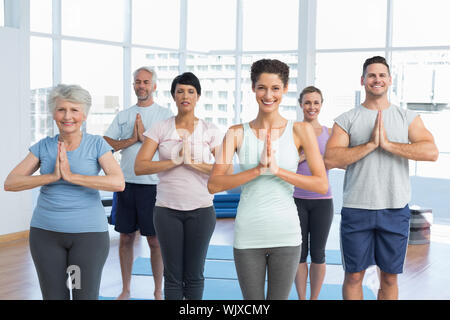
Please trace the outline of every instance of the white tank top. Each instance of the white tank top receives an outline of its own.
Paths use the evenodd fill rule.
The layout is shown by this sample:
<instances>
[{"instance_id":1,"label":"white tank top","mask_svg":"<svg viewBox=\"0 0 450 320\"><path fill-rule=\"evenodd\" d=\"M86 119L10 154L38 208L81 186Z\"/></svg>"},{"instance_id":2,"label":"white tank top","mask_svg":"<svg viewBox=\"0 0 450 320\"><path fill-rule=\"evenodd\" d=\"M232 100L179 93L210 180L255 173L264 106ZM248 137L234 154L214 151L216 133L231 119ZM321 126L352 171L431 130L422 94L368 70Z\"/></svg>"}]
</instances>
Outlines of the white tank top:
<instances>
[{"instance_id":1,"label":"white tank top","mask_svg":"<svg viewBox=\"0 0 450 320\"><path fill-rule=\"evenodd\" d=\"M301 230L296 206L292 194L295 187L267 171L265 174L243 185L235 222L234 247L238 249L257 248L266 248L288 246L297 246L301 244ZM276 150L275 157L279 167L296 173L299 157L293 137L293 121L288 121L286 128L278 139L272 142L272 149ZM238 152L241 170L244 171L256 167L259 162L261 154L264 148L264 141L257 138L248 123L243 124L244 132L244 138Z\"/></svg>"}]
</instances>

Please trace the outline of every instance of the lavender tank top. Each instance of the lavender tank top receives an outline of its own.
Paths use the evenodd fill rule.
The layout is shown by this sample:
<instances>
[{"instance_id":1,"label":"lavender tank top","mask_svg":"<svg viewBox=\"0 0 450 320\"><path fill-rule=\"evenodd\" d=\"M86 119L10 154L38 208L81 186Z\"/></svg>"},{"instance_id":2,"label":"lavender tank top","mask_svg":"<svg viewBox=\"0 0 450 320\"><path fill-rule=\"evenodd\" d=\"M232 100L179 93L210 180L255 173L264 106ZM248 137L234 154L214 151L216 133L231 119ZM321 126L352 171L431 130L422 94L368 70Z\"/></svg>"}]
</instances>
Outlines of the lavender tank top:
<instances>
[{"instance_id":1,"label":"lavender tank top","mask_svg":"<svg viewBox=\"0 0 450 320\"><path fill-rule=\"evenodd\" d=\"M295 187L293 196L296 198L307 199L328 199L332 198L331 188L328 182L328 191L325 195L314 192L302 189ZM317 137L318 141L319 149L322 156L324 155L326 144L329 138L329 134L327 126L323 126L321 134ZM310 176L312 175L306 160L298 164L297 173L300 174ZM327 178L328 176L328 169L327 172Z\"/></svg>"}]
</instances>

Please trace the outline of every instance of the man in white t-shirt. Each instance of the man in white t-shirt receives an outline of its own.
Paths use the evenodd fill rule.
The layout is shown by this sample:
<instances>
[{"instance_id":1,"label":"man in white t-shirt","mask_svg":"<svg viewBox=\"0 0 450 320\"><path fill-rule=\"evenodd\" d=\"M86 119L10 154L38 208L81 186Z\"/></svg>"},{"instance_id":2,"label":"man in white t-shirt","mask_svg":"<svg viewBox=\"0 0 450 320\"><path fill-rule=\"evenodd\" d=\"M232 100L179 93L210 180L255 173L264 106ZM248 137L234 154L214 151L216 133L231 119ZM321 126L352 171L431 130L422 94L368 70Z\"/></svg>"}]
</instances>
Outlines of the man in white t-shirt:
<instances>
[{"instance_id":1,"label":"man in white t-shirt","mask_svg":"<svg viewBox=\"0 0 450 320\"><path fill-rule=\"evenodd\" d=\"M155 285L154 296L156 300L162 299L162 288L163 264L159 244L153 224L153 210L156 199L156 186L159 181L156 175L135 176L134 163L138 152L144 139L144 131L150 128L153 124L173 116L171 111L154 103L153 93L156 89L156 74L154 70L148 67L140 67L134 73L134 89L138 100L136 105L119 112L105 133L104 139L117 151L121 151L121 166L126 182L125 191L117 193L117 199L115 229L120 233L119 253L123 286L122 292L117 299L121 300L130 298L130 290L131 274L134 254L133 249L137 230L139 229L141 235L146 237L151 251L151 264ZM157 153L153 160L158 160Z\"/></svg>"}]
</instances>

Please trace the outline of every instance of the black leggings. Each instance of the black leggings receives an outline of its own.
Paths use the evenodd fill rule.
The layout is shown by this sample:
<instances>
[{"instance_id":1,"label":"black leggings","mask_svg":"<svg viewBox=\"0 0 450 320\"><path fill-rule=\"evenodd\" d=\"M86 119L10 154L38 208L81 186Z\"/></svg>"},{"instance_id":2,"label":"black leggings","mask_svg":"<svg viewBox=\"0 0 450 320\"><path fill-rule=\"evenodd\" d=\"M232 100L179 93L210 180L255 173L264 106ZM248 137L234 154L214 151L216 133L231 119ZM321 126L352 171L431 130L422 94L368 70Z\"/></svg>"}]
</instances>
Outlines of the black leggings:
<instances>
[{"instance_id":1,"label":"black leggings","mask_svg":"<svg viewBox=\"0 0 450 320\"><path fill-rule=\"evenodd\" d=\"M154 223L161 250L164 266L164 292L166 300L182 300L183 298L191 300L201 300L203 296L204 282L203 270L209 242L215 227L216 221L216 217L214 207L200 208L195 210L185 211L175 210L167 208L155 206L154 211Z\"/></svg>"},{"instance_id":2,"label":"black leggings","mask_svg":"<svg viewBox=\"0 0 450 320\"><path fill-rule=\"evenodd\" d=\"M97 300L98 298L102 271L109 252L110 241L108 232L66 233L55 232L37 228L31 227L29 239L30 249L39 280L42 294L44 300L67 300L71 297L67 284L68 275L67 271L72 269L71 275L73 282L72 292L74 300Z\"/></svg>"},{"instance_id":3,"label":"black leggings","mask_svg":"<svg viewBox=\"0 0 450 320\"><path fill-rule=\"evenodd\" d=\"M307 260L308 253L310 253L312 263L319 264L325 263L325 248L333 218L334 212L333 203L333 199L304 199L294 198L296 204L300 222L302 237L302 245L300 263L305 263Z\"/></svg>"}]
</instances>

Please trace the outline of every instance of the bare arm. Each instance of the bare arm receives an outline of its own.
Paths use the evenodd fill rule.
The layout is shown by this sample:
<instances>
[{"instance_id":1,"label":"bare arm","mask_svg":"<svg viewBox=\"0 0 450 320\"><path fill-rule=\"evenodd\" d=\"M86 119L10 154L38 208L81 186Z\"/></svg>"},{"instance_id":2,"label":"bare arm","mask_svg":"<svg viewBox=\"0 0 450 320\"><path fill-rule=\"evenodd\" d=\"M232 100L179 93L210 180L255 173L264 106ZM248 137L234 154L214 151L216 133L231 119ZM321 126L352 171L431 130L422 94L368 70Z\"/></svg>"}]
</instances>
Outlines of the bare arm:
<instances>
[{"instance_id":1,"label":"bare arm","mask_svg":"<svg viewBox=\"0 0 450 320\"><path fill-rule=\"evenodd\" d=\"M40 165L39 159L30 152L29 152L27 156L10 172L6 179L4 183L4 191L21 191L26 190L45 185L58 181L61 177L59 173L59 169L58 162L55 166L55 171L51 174L44 174L33 176L31 175L39 169Z\"/></svg>"},{"instance_id":2,"label":"bare arm","mask_svg":"<svg viewBox=\"0 0 450 320\"><path fill-rule=\"evenodd\" d=\"M114 150L114 151L118 151L127 148L132 145L136 143L138 140L134 137L128 138L130 139L115 140L106 136L103 137Z\"/></svg>"},{"instance_id":3,"label":"bare arm","mask_svg":"<svg viewBox=\"0 0 450 320\"><path fill-rule=\"evenodd\" d=\"M327 169L338 168L343 168L358 161L376 149L379 143L379 131L374 130L371 140L369 142L353 147L349 147L349 136L340 126L335 123L332 130L332 134L327 143L324 159L325 165Z\"/></svg>"},{"instance_id":4,"label":"bare arm","mask_svg":"<svg viewBox=\"0 0 450 320\"><path fill-rule=\"evenodd\" d=\"M114 192L123 191L125 187L124 177L119 165L113 156L111 152L106 152L103 156L99 158L99 162L105 174L104 176L98 175L94 176L90 176L77 174L72 174L68 182L90 188L99 190L112 191Z\"/></svg>"},{"instance_id":5,"label":"bare arm","mask_svg":"<svg viewBox=\"0 0 450 320\"><path fill-rule=\"evenodd\" d=\"M138 133L138 121L135 121L133 132L131 137L127 139L116 140L106 136L102 136L114 150L114 151L118 151L127 148L132 145L139 141L140 141L140 137ZM137 114L137 119L139 115L139 119L140 121L140 116L141 115Z\"/></svg>"},{"instance_id":6,"label":"bare arm","mask_svg":"<svg viewBox=\"0 0 450 320\"><path fill-rule=\"evenodd\" d=\"M195 170L206 174L210 174L212 170L213 166L213 164L203 163L196 163L192 161L191 163L185 165Z\"/></svg>"},{"instance_id":7,"label":"bare arm","mask_svg":"<svg viewBox=\"0 0 450 320\"><path fill-rule=\"evenodd\" d=\"M306 160L310 169L312 176L306 176L280 168L274 173L275 175L289 183L299 188L316 192L323 194L327 193L328 189L328 181L322 157L320 153L315 133L311 125L307 123L299 123L294 124L294 135L295 139L300 141L300 147L303 149L306 156Z\"/></svg>"},{"instance_id":8,"label":"bare arm","mask_svg":"<svg viewBox=\"0 0 450 320\"><path fill-rule=\"evenodd\" d=\"M233 164L233 157L238 145L242 142L243 132L242 125L235 125L228 130L224 138L220 148L208 182L208 191L212 194L235 188L256 178L261 174L261 170L260 166L244 171L240 172L236 174L232 174Z\"/></svg>"},{"instance_id":9,"label":"bare arm","mask_svg":"<svg viewBox=\"0 0 450 320\"><path fill-rule=\"evenodd\" d=\"M408 129L408 137L411 143L397 143L388 141L386 135L382 120L380 123L380 147L393 154L409 159L419 161L437 161L439 153L434 141L432 134L426 129L421 118L417 116L410 125Z\"/></svg>"},{"instance_id":10,"label":"bare arm","mask_svg":"<svg viewBox=\"0 0 450 320\"><path fill-rule=\"evenodd\" d=\"M136 157L135 162L134 169L136 175L143 175L152 174L171 169L179 165L182 162L175 162L171 160L151 161L158 147L158 143L150 138L146 138L139 151Z\"/></svg>"}]
</instances>

